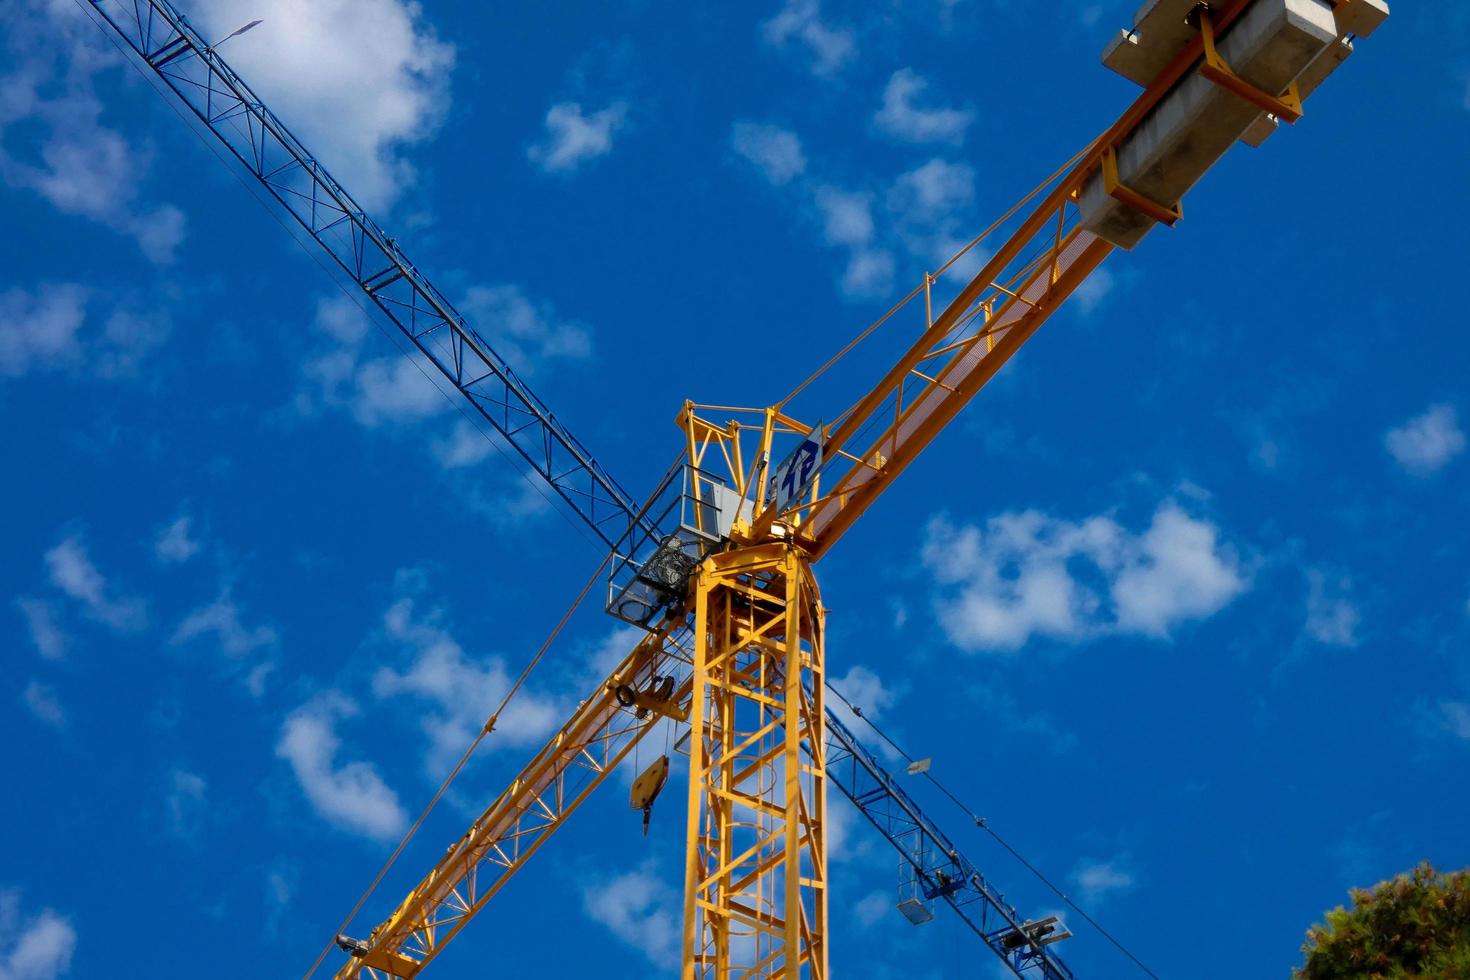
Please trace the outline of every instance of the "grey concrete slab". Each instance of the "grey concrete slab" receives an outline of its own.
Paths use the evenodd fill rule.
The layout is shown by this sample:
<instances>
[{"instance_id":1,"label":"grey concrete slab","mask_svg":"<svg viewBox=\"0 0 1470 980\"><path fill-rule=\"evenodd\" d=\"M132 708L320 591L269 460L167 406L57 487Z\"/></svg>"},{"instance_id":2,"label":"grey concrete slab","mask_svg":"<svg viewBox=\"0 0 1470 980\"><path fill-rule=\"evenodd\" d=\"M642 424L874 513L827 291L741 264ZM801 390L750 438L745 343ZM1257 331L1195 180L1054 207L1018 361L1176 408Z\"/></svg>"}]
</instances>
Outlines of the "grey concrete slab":
<instances>
[{"instance_id":1,"label":"grey concrete slab","mask_svg":"<svg viewBox=\"0 0 1470 980\"><path fill-rule=\"evenodd\" d=\"M1159 74L1198 33L1187 24L1187 18L1200 0L1149 0L1136 12L1133 30L1120 32L1104 50L1103 65L1146 88Z\"/></svg>"},{"instance_id":2,"label":"grey concrete slab","mask_svg":"<svg viewBox=\"0 0 1470 980\"><path fill-rule=\"evenodd\" d=\"M1369 37L1391 15L1387 0L1349 0L1339 3L1335 11L1341 35L1351 34L1360 37Z\"/></svg>"},{"instance_id":3,"label":"grey concrete slab","mask_svg":"<svg viewBox=\"0 0 1470 980\"><path fill-rule=\"evenodd\" d=\"M1196 73L1183 79L1121 144L1117 153L1121 182L1164 207L1177 203L1261 116L1260 108ZM1328 0L1257 0L1218 41L1219 52L1239 76L1262 90L1281 93L1340 35ZM1100 172L1085 184L1079 199L1083 227L1122 247L1133 248L1156 222L1107 195Z\"/></svg>"},{"instance_id":4,"label":"grey concrete slab","mask_svg":"<svg viewBox=\"0 0 1470 980\"><path fill-rule=\"evenodd\" d=\"M1299 93L1304 103L1325 81L1335 71L1350 57L1354 50L1354 44L1351 38L1344 36L1327 47L1297 79ZM1263 112L1242 137L1242 141L1258 148L1279 126L1274 117Z\"/></svg>"}]
</instances>

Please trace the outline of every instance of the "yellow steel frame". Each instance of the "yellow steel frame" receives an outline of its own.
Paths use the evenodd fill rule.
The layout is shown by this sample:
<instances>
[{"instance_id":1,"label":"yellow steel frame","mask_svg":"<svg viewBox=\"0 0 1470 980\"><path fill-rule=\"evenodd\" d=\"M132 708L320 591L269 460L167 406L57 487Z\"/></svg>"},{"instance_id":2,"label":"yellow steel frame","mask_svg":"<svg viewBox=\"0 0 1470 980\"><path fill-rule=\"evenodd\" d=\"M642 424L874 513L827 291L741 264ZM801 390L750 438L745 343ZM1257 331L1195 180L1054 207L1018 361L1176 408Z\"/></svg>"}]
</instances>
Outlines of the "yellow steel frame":
<instances>
[{"instance_id":1,"label":"yellow steel frame","mask_svg":"<svg viewBox=\"0 0 1470 980\"><path fill-rule=\"evenodd\" d=\"M695 649L691 709L690 770L682 980L824 979L829 975L827 957L826 795L824 762L823 648L824 614L806 555L790 542L779 541L713 555L700 566L695 587Z\"/></svg>"},{"instance_id":2,"label":"yellow steel frame","mask_svg":"<svg viewBox=\"0 0 1470 980\"><path fill-rule=\"evenodd\" d=\"M1303 115L1302 101L1297 83L1293 80L1284 94L1277 96L1263 90L1237 75L1219 52L1216 45L1217 28L1214 17L1207 8L1198 13L1204 61L1199 70L1202 76L1289 124L1297 122Z\"/></svg>"},{"instance_id":3,"label":"yellow steel frame","mask_svg":"<svg viewBox=\"0 0 1470 980\"><path fill-rule=\"evenodd\" d=\"M822 691L824 614L809 564L819 559L1111 252L1113 246L1076 227L1077 197L1085 182L1101 171L1110 192L1129 193L1116 179L1116 148L1187 72L1199 72L1289 122L1301 113L1296 90L1279 97L1253 89L1229 71L1213 40L1247 9L1251 0L1225 0L1204 14L1201 30L1128 110L1084 150L970 280L936 316L932 303L932 276L874 328L922 293L923 329L880 380L820 432L829 474L784 513L765 504L775 438L812 434L815 428L788 415L786 401L766 409L729 409L755 418L721 426L699 419L691 403L681 416L689 464L698 469L722 457L733 489L751 510L737 515L729 549L703 560L689 602L662 632L644 641L368 940L367 951L339 970L337 978L413 978L552 834L660 717L690 715L690 773L682 980L826 979L828 974L825 782ZM640 721L615 696L619 684L643 691L653 675L680 677L674 703ZM759 433L754 454L742 452L741 437ZM1160 220L1178 219L1178 209L1155 206Z\"/></svg>"},{"instance_id":4,"label":"yellow steel frame","mask_svg":"<svg viewBox=\"0 0 1470 980\"><path fill-rule=\"evenodd\" d=\"M372 931L362 955L351 956L336 974L337 980L363 978L408 980L417 976L565 821L661 718L662 712L650 712L645 719L636 718L636 707L620 704L616 690L625 685L640 691L648 687L653 677L675 675L681 679L672 700L681 713L689 698L689 636L681 616L638 644L594 695L580 705L575 714L388 917Z\"/></svg>"}]
</instances>

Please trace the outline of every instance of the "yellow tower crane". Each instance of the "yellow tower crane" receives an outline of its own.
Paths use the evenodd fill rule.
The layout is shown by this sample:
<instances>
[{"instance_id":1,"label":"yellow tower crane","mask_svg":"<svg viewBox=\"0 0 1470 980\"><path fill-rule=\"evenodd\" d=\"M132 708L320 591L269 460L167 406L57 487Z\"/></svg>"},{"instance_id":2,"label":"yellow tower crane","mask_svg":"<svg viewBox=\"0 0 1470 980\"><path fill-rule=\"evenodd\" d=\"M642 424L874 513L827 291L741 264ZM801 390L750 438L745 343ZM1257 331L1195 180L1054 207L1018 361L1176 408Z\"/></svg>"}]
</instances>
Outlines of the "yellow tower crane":
<instances>
[{"instance_id":1,"label":"yellow tower crane","mask_svg":"<svg viewBox=\"0 0 1470 980\"><path fill-rule=\"evenodd\" d=\"M613 550L607 609L649 632L386 919L361 940L338 937L348 955L336 977L416 978L655 726L666 719L685 729L689 760L682 979L828 978L825 615L812 567L1117 247L1132 248L1156 225L1178 222L1185 193L1238 141L1256 145L1302 116L1303 102L1389 14L1385 0L1150 0L1104 50L1104 64L1140 85L1142 93L1106 131L960 253L990 251L978 273L954 290L957 254L781 401L760 409L685 404L677 419L685 443L678 463L644 506L635 507L441 296L166 0L89 0L106 21L255 175ZM892 366L875 382L852 384L849 355L859 344L893 346ZM515 440L530 427L545 459Z\"/></svg>"}]
</instances>

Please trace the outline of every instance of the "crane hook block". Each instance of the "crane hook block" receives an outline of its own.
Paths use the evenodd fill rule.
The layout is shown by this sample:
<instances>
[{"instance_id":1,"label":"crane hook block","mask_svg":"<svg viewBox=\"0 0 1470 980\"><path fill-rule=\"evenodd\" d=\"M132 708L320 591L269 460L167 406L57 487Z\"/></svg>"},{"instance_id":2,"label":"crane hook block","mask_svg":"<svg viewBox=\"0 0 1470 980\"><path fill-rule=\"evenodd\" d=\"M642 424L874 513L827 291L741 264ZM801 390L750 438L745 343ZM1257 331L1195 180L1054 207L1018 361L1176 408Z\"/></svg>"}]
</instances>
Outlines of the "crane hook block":
<instances>
[{"instance_id":1,"label":"crane hook block","mask_svg":"<svg viewBox=\"0 0 1470 980\"><path fill-rule=\"evenodd\" d=\"M630 804L633 809L641 810L643 815L643 834L647 835L653 805L667 782L670 770L670 759L666 754L658 758L637 777L630 792Z\"/></svg>"}]
</instances>

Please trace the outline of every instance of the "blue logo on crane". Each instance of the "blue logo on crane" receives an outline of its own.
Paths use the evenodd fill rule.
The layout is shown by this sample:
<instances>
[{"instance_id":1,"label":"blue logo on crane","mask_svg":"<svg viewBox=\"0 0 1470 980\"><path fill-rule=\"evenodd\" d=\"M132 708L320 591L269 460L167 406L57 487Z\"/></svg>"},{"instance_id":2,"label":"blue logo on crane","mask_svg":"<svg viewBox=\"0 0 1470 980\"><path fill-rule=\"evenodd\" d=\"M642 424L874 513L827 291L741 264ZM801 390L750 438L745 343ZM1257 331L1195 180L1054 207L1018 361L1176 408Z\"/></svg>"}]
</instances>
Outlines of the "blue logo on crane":
<instances>
[{"instance_id":1,"label":"blue logo on crane","mask_svg":"<svg viewBox=\"0 0 1470 980\"><path fill-rule=\"evenodd\" d=\"M823 463L823 447L817 436L822 430L820 423L813 431L812 435L798 445L774 471L768 493L772 504L778 512L783 512L808 491L815 481Z\"/></svg>"}]
</instances>

